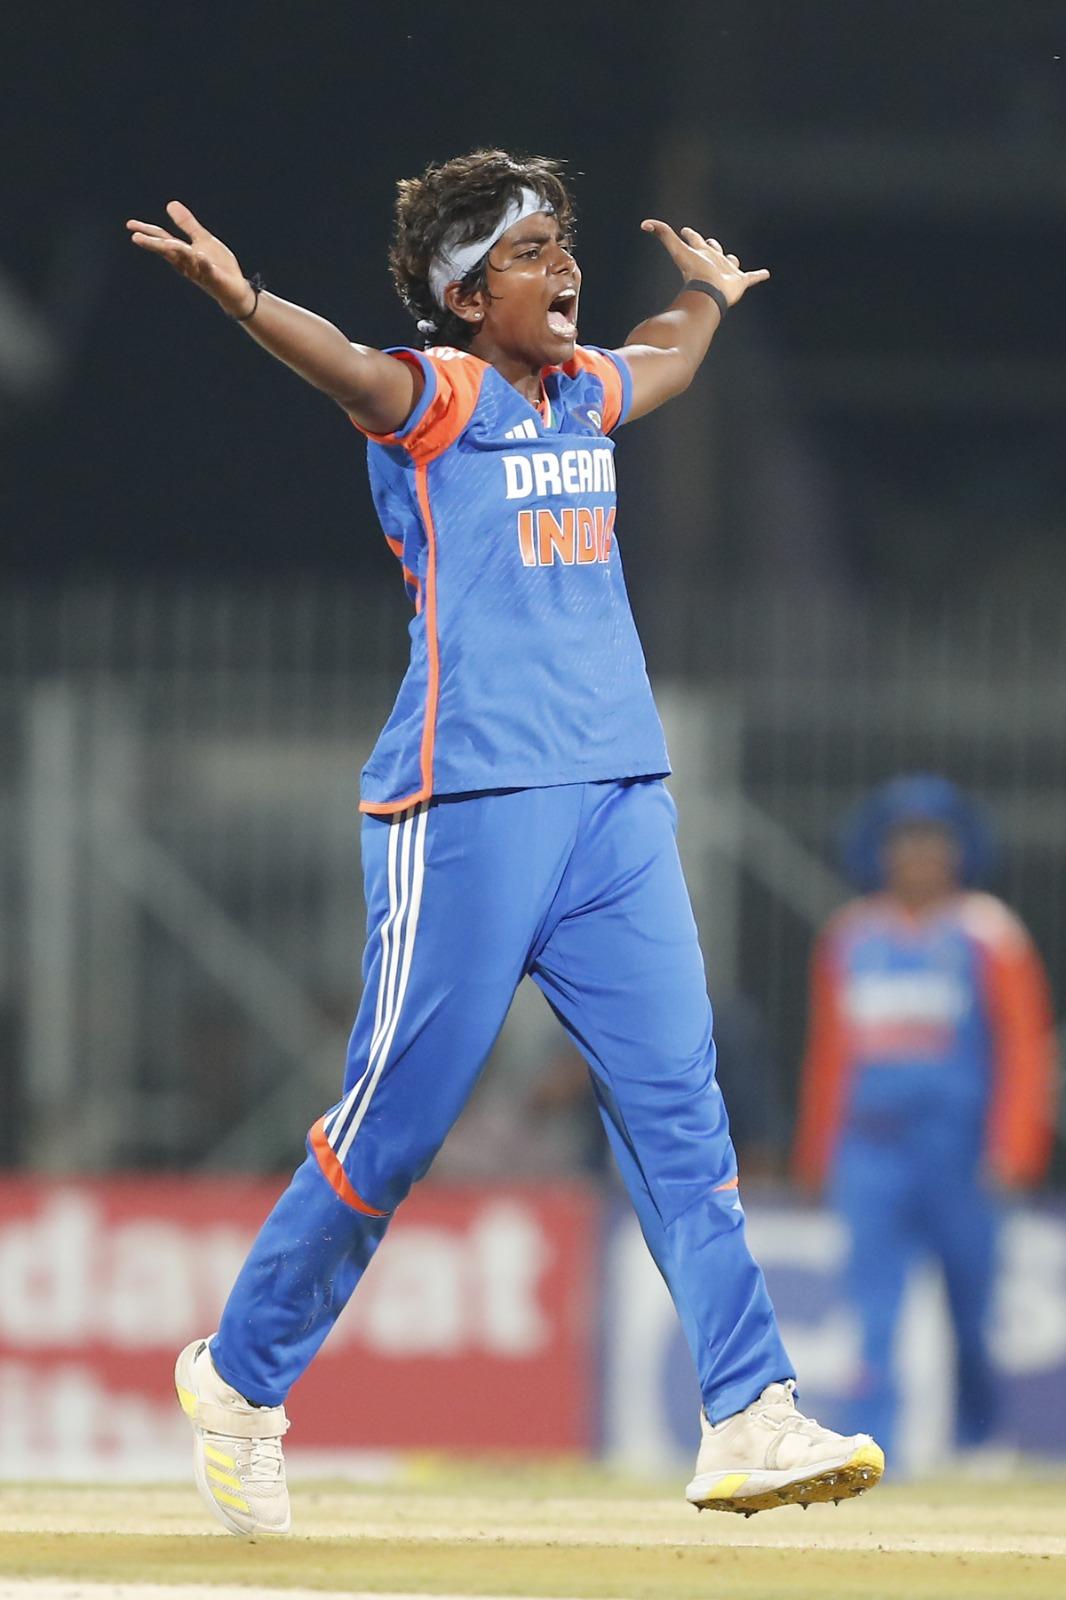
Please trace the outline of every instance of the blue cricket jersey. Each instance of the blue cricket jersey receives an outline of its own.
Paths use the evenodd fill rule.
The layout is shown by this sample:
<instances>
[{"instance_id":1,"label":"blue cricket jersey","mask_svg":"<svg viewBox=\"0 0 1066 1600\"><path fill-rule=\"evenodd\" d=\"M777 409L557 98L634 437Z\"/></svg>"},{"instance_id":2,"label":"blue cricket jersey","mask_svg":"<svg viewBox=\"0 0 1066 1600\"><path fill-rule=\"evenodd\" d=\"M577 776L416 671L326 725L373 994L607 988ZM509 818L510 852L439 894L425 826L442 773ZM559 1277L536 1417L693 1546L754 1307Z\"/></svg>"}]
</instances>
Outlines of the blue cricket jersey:
<instances>
[{"instance_id":1,"label":"blue cricket jersey","mask_svg":"<svg viewBox=\"0 0 1066 1600\"><path fill-rule=\"evenodd\" d=\"M385 815L438 795L668 774L668 757L627 595L617 543L613 429L626 419L632 384L623 358L591 347L578 348L568 364L544 371L542 406L533 406L491 366L467 352L445 347L423 352L402 348L389 353L422 368L424 391L403 428L388 436L369 435L368 460L372 493L386 539L400 562L415 612L410 626L411 658L393 709L362 774L362 811Z\"/></svg>"},{"instance_id":2,"label":"blue cricket jersey","mask_svg":"<svg viewBox=\"0 0 1066 1600\"><path fill-rule=\"evenodd\" d=\"M1024 927L1006 906L989 894L963 891L923 916L910 916L885 893L854 901L833 918L819 942L812 970L810 1021L795 1159L800 1176L816 1184L824 1178L844 1137L854 1135L903 1148L939 1141L944 1151L968 1140L1005 1182L1036 1181L1046 1166L1052 1140L1055 1073L1051 1005L1044 968Z\"/></svg>"}]
</instances>

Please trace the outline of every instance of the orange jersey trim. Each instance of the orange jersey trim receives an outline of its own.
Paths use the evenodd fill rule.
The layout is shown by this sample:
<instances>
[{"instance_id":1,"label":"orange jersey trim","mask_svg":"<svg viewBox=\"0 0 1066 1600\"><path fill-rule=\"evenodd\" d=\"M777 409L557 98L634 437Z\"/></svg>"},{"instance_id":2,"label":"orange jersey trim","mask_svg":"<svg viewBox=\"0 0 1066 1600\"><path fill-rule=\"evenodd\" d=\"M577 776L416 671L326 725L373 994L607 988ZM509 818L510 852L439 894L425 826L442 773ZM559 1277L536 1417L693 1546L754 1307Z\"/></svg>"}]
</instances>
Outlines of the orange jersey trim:
<instances>
[{"instance_id":1,"label":"orange jersey trim","mask_svg":"<svg viewBox=\"0 0 1066 1600\"><path fill-rule=\"evenodd\" d=\"M989 924L982 941L985 966L986 1001L994 1038L992 1092L986 1133L988 1161L996 1177L1010 1186L1027 1187L1039 1183L1048 1170L1054 1141L1056 1097L1056 1058L1053 1011L1046 973L1033 943L1013 915L988 897L983 902L974 900L973 913Z\"/></svg>"},{"instance_id":2,"label":"orange jersey trim","mask_svg":"<svg viewBox=\"0 0 1066 1600\"><path fill-rule=\"evenodd\" d=\"M394 815L407 809L412 806L432 798L432 793L421 788L412 794L398 800L387 802L374 802L364 800L360 802L359 811L364 814L383 817Z\"/></svg>"},{"instance_id":3,"label":"orange jersey trim","mask_svg":"<svg viewBox=\"0 0 1066 1600\"><path fill-rule=\"evenodd\" d=\"M415 592L412 599L417 614L421 609L421 581L416 573L403 562L404 547L402 541L384 533L385 540L394 556L400 561L403 578L406 585Z\"/></svg>"},{"instance_id":4,"label":"orange jersey trim","mask_svg":"<svg viewBox=\"0 0 1066 1600\"><path fill-rule=\"evenodd\" d=\"M407 422L395 432L381 435L373 432L350 420L371 442L405 449L415 463L425 464L455 443L469 423L477 404L488 365L483 360L466 352L444 349L418 353L412 350L388 351L392 358L413 366L424 376L423 360L431 371L433 388L423 411L411 428ZM412 409L411 417L417 413L425 398L425 389Z\"/></svg>"},{"instance_id":5,"label":"orange jersey trim","mask_svg":"<svg viewBox=\"0 0 1066 1600\"><path fill-rule=\"evenodd\" d=\"M424 606L428 662L427 699L421 746L421 770L423 798L427 798L432 792L434 742L439 691L439 651L437 633L437 605L436 582L437 544L435 525L429 498L427 464L416 466L416 491L428 542L427 565Z\"/></svg>"},{"instance_id":6,"label":"orange jersey trim","mask_svg":"<svg viewBox=\"0 0 1066 1600\"><path fill-rule=\"evenodd\" d=\"M427 566L425 586L419 589L419 609L425 616L428 675L426 701L420 750L420 789L415 793L391 802L361 801L359 810L366 814L381 816L390 815L431 798L433 788L433 761L440 674L437 629L437 597L436 590L437 538L428 489L428 463L422 462L415 467L416 494L427 540Z\"/></svg>"},{"instance_id":7,"label":"orange jersey trim","mask_svg":"<svg viewBox=\"0 0 1066 1600\"><path fill-rule=\"evenodd\" d=\"M432 797L434 747L440 678L436 591L437 537L429 498L427 472L429 464L453 445L471 421L488 367L484 361L466 353L448 349L426 352L424 358L432 370L436 387L425 411L408 436L376 435L360 428L373 442L405 448L414 464L416 495L427 540L427 569L424 585L410 569L404 568L404 580L416 587L415 609L425 617L428 670L427 692L420 749L420 786L417 791L391 802L361 801L360 812L377 816L393 815ZM414 351L392 352L394 358L420 364ZM402 560L402 546L386 534L390 548Z\"/></svg>"},{"instance_id":8,"label":"orange jersey trim","mask_svg":"<svg viewBox=\"0 0 1066 1600\"><path fill-rule=\"evenodd\" d=\"M309 1135L312 1148L325 1178L335 1193L349 1206L363 1215L379 1218L387 1217L389 1213L374 1208L361 1199L352 1186L337 1157L326 1137L324 1127L325 1118L321 1117L314 1125Z\"/></svg>"},{"instance_id":9,"label":"orange jersey trim","mask_svg":"<svg viewBox=\"0 0 1066 1600\"><path fill-rule=\"evenodd\" d=\"M811 963L810 976L808 1033L801 1073L797 1124L792 1159L794 1177L802 1186L817 1190L823 1186L840 1137L849 1085L849 1053L847 1024L841 1010L832 933L836 925L836 919L818 941Z\"/></svg>"}]
</instances>

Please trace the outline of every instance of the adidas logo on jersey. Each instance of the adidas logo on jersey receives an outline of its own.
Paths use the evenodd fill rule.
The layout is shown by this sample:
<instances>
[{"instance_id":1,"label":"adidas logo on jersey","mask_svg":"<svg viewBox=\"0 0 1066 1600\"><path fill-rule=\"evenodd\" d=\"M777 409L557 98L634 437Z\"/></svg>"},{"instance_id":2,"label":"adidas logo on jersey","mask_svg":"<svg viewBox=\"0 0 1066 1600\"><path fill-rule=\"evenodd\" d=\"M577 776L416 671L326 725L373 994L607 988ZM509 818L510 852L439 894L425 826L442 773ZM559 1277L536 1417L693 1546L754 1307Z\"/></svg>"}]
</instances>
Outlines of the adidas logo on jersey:
<instances>
[{"instance_id":1,"label":"adidas logo on jersey","mask_svg":"<svg viewBox=\"0 0 1066 1600\"><path fill-rule=\"evenodd\" d=\"M585 423L597 433L602 433L602 413L595 408L577 407L573 409L572 416L575 421ZM536 438L540 436L536 425L531 418L527 418L520 424L504 433L505 438L516 440Z\"/></svg>"}]
</instances>

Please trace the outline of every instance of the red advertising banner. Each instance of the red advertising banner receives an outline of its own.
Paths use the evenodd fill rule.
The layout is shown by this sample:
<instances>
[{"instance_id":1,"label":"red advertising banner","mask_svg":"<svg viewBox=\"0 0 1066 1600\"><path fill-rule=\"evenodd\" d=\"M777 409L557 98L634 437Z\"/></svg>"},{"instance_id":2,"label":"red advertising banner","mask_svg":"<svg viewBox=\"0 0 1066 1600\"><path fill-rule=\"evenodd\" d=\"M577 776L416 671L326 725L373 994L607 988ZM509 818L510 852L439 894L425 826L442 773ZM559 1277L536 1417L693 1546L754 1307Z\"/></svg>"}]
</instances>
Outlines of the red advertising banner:
<instances>
[{"instance_id":1,"label":"red advertising banner","mask_svg":"<svg viewBox=\"0 0 1066 1600\"><path fill-rule=\"evenodd\" d=\"M362 1283L315 1362L290 1395L291 1448L327 1452L405 1449L572 1451L592 1448L595 1424L593 1372L599 1261L599 1212L596 1197L580 1187L422 1187L400 1209ZM184 1465L189 1433L172 1397L172 1359L187 1340L211 1331L251 1239L281 1189L278 1182L132 1177L54 1185L40 1180L0 1179L0 1473L108 1471L134 1476Z\"/></svg>"}]
</instances>

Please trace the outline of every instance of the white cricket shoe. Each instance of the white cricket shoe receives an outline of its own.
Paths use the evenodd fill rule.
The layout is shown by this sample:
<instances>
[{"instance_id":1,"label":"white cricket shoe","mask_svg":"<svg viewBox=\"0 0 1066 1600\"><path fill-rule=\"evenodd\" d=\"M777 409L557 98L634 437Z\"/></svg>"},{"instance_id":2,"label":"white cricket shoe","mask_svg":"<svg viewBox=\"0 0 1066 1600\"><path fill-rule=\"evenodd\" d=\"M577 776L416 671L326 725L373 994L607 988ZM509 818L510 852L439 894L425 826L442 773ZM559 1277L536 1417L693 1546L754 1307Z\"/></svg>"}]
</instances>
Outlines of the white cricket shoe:
<instances>
[{"instance_id":1,"label":"white cricket shoe","mask_svg":"<svg viewBox=\"0 0 1066 1600\"><path fill-rule=\"evenodd\" d=\"M202 1497L219 1521L232 1533L253 1539L259 1532L286 1533L290 1526L290 1511L281 1440L290 1425L283 1406L261 1407L252 1405L219 1376L212 1361L206 1338L188 1344L176 1361L175 1378L178 1400L193 1425L195 1480Z\"/></svg>"},{"instance_id":2,"label":"white cricket shoe","mask_svg":"<svg viewBox=\"0 0 1066 1600\"><path fill-rule=\"evenodd\" d=\"M859 1434L846 1437L825 1428L796 1410L793 1380L771 1383L749 1407L713 1426L701 1412L702 1439L693 1480L687 1487L686 1497L698 1510L713 1509L750 1514L784 1505L843 1500L860 1494L880 1481L884 1468L884 1453L869 1435Z\"/></svg>"}]
</instances>

